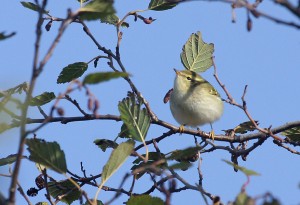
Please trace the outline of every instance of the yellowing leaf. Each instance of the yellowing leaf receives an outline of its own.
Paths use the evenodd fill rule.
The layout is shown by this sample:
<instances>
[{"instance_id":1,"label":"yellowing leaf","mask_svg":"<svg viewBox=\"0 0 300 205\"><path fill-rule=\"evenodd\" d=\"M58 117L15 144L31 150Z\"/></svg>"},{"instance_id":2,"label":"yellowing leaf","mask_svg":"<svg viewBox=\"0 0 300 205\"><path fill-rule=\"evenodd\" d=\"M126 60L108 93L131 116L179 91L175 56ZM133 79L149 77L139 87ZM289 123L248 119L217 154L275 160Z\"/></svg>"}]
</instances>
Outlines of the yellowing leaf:
<instances>
[{"instance_id":1,"label":"yellowing leaf","mask_svg":"<svg viewBox=\"0 0 300 205\"><path fill-rule=\"evenodd\" d=\"M104 167L102 173L102 179L101 183L102 185L112 176L114 172L118 170L120 166L124 163L127 158L131 153L134 147L134 141L130 140L129 141L122 143L115 149L112 152L108 161Z\"/></svg>"},{"instance_id":2,"label":"yellowing leaf","mask_svg":"<svg viewBox=\"0 0 300 205\"><path fill-rule=\"evenodd\" d=\"M232 166L236 169L241 171L242 172L247 176L259 176L260 174L252 170L250 170L246 168L233 163L227 160L221 160Z\"/></svg>"},{"instance_id":3,"label":"yellowing leaf","mask_svg":"<svg viewBox=\"0 0 300 205\"><path fill-rule=\"evenodd\" d=\"M212 66L212 55L214 51L214 46L212 43L210 44L205 43L202 39L201 33L197 32L196 34L193 33L183 47L181 55L181 61L184 66L187 70L189 70L197 72L203 72L205 71Z\"/></svg>"},{"instance_id":4,"label":"yellowing leaf","mask_svg":"<svg viewBox=\"0 0 300 205\"><path fill-rule=\"evenodd\" d=\"M29 104L31 106L41 106L45 104L50 102L51 101L56 98L55 94L52 92L45 92L41 94L31 99L31 100Z\"/></svg>"},{"instance_id":5,"label":"yellowing leaf","mask_svg":"<svg viewBox=\"0 0 300 205\"><path fill-rule=\"evenodd\" d=\"M254 131L255 129L255 127L251 121L246 121L248 122L244 122L240 124L233 129L236 132L234 133L239 133L243 134L248 132L249 131ZM258 121L255 121L257 125L258 123L259 125Z\"/></svg>"}]
</instances>

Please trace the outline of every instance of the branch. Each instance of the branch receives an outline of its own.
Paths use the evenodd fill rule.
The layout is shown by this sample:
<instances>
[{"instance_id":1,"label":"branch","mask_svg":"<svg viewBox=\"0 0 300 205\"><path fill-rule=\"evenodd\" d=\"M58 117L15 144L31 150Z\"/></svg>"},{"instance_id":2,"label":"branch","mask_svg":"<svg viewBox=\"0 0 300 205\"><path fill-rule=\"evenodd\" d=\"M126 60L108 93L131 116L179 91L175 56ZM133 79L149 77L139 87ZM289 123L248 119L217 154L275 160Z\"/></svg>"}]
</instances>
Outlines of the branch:
<instances>
[{"instance_id":1,"label":"branch","mask_svg":"<svg viewBox=\"0 0 300 205\"><path fill-rule=\"evenodd\" d=\"M21 164L21 161L24 149L26 134L26 120L28 111L29 103L31 99L31 98L38 74L37 69L38 71L38 60L40 43L42 30L41 29L43 21L43 10L45 9L47 2L47 0L43 0L42 5L42 7L38 6L39 10L38 11L38 19L36 27L36 36L34 54L34 60L32 69L32 73L30 82L29 87L24 104L22 107L21 112L21 120L20 135L20 139L16 161L12 175L12 178L9 190L9 195L8 204L12 204L11 205L15 204L15 194L18 177Z\"/></svg>"},{"instance_id":2,"label":"branch","mask_svg":"<svg viewBox=\"0 0 300 205\"><path fill-rule=\"evenodd\" d=\"M194 186L190 184L187 182L172 169L169 169L169 170L175 178L182 182L188 189L199 191L201 193L202 193L207 196L212 200L213 200L215 196L214 196L211 194L205 191L202 187L203 186L197 185L199 186Z\"/></svg>"},{"instance_id":3,"label":"branch","mask_svg":"<svg viewBox=\"0 0 300 205\"><path fill-rule=\"evenodd\" d=\"M21 163L21 158L24 150L25 140L28 134L29 134L26 130L26 125L28 109L30 101L31 100L33 91L35 87L36 81L41 72L42 72L45 65L50 58L68 25L70 24L77 15L77 13L72 13L69 9L68 13L67 18L62 22L57 35L48 50L45 56L41 61L39 65L38 65L40 50L40 43L42 34L43 14L47 4L47 0L43 0L40 7L37 0L35 1L38 6L38 19L36 27L36 35L33 64L32 73L25 101L22 107L21 123L20 132L20 139L17 157L13 173L10 187L9 198L9 204L15 204L15 191L17 183L17 180ZM43 125L39 126L42 127Z\"/></svg>"},{"instance_id":4,"label":"branch","mask_svg":"<svg viewBox=\"0 0 300 205\"><path fill-rule=\"evenodd\" d=\"M77 122L95 120L104 120L121 121L120 117L116 115L107 114L105 115L99 115L97 116L91 115L87 117L83 116L67 117L54 117L49 120L48 123L52 123L59 122L65 124L73 122ZM235 143L239 143L251 140L260 138L265 137L265 133L257 132L253 133L238 135L231 136L225 135L215 135L215 141L221 141ZM165 138L174 134L179 133L179 127L173 125L161 120L156 121L158 122L151 122L151 124L156 124L169 129L169 131L154 139L157 143ZM274 128L270 129L270 130L274 135L292 128L300 126L300 121L295 121L291 122L288 122L284 124ZM209 133L201 132L191 129L186 128L182 133L200 137L207 139L209 139ZM26 118L26 124L44 123L45 119L36 119ZM10 125L11 129L12 128L20 126L20 122L15 122ZM153 143L152 139L145 142L148 145ZM135 152L136 151L144 146L140 145L135 148Z\"/></svg>"},{"instance_id":5,"label":"branch","mask_svg":"<svg viewBox=\"0 0 300 205\"><path fill-rule=\"evenodd\" d=\"M300 8L293 5L287 0L274 0L275 3L280 5L284 7L290 11L292 13L299 18L300 18Z\"/></svg>"},{"instance_id":6,"label":"branch","mask_svg":"<svg viewBox=\"0 0 300 205\"><path fill-rule=\"evenodd\" d=\"M246 1L227 0L198 0L199 1L216 2L228 3L233 5L238 8L243 7L248 10L256 17L260 17L260 16L265 18L276 23L288 26L293 27L297 29L300 29L300 25L293 22L286 21L270 15L263 12L257 9L256 10L257 5L257 1L253 4L251 4ZM181 3L193 1L197 1L197 0L166 0L169 2L177 3ZM298 16L298 12L300 11L297 11L296 14L293 12L296 16ZM287 7L287 5L283 5L286 7ZM278 0L281 1L283 1L282 0Z\"/></svg>"}]
</instances>

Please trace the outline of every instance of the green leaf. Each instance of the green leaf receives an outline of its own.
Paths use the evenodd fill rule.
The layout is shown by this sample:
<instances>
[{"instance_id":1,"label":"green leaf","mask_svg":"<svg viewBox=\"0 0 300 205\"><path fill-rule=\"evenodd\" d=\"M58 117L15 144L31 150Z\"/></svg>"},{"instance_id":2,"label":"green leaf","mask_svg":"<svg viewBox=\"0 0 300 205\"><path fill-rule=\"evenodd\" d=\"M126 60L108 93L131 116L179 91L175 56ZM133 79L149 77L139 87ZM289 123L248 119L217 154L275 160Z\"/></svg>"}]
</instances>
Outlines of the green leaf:
<instances>
[{"instance_id":1,"label":"green leaf","mask_svg":"<svg viewBox=\"0 0 300 205\"><path fill-rule=\"evenodd\" d=\"M230 165L236 169L241 171L242 172L247 176L260 176L260 174L252 170L250 170L246 168L233 163L227 160L223 160L225 159L221 160L223 161Z\"/></svg>"},{"instance_id":2,"label":"green leaf","mask_svg":"<svg viewBox=\"0 0 300 205\"><path fill-rule=\"evenodd\" d=\"M281 135L285 136L291 140L292 141L296 142L300 142L300 126L298 127L291 128L280 133Z\"/></svg>"},{"instance_id":3,"label":"green leaf","mask_svg":"<svg viewBox=\"0 0 300 205\"><path fill-rule=\"evenodd\" d=\"M154 10L158 11L167 10L172 8L176 6L178 4L176 3L169 2L165 0L151 0L151 1L148 6L149 11L150 10Z\"/></svg>"},{"instance_id":4,"label":"green leaf","mask_svg":"<svg viewBox=\"0 0 300 205\"><path fill-rule=\"evenodd\" d=\"M128 129L125 123L123 123L121 127L121 130L119 134L118 133L118 137L123 138L127 138L132 139L133 138Z\"/></svg>"},{"instance_id":5,"label":"green leaf","mask_svg":"<svg viewBox=\"0 0 300 205\"><path fill-rule=\"evenodd\" d=\"M118 16L113 13L114 14L107 15L103 17L100 18L100 21L103 23L114 25L116 26L120 19L119 20ZM129 26L130 25L126 22L123 22L121 26L124 27L128 28Z\"/></svg>"},{"instance_id":6,"label":"green leaf","mask_svg":"<svg viewBox=\"0 0 300 205\"><path fill-rule=\"evenodd\" d=\"M113 174L115 172L118 170L120 166L124 163L127 158L131 153L133 149L135 144L134 141L130 140L129 141L122 143L115 149L112 152L108 161L104 167L102 173L102 179L101 184L104 184Z\"/></svg>"},{"instance_id":7,"label":"green leaf","mask_svg":"<svg viewBox=\"0 0 300 205\"><path fill-rule=\"evenodd\" d=\"M51 101L56 98L55 94L52 92L45 92L41 94L31 99L31 100L29 104L31 106L41 106L45 104L50 102Z\"/></svg>"},{"instance_id":8,"label":"green leaf","mask_svg":"<svg viewBox=\"0 0 300 205\"><path fill-rule=\"evenodd\" d=\"M58 196L62 196L65 195L61 200L61 201L67 203L65 204L70 204L76 200L78 200L81 195L81 193L73 183L68 180L64 180L62 181L56 182L50 181L52 182L48 182L48 186L49 192L52 197L56 199ZM79 184L78 185L79 187Z\"/></svg>"},{"instance_id":9,"label":"green leaf","mask_svg":"<svg viewBox=\"0 0 300 205\"><path fill-rule=\"evenodd\" d=\"M139 141L143 141L146 137L150 124L150 117L146 109L145 108L141 109L140 107L141 107L140 103L136 103L134 99L131 97L132 98L127 97L120 102L118 106L122 121L123 121L128 129L129 132L135 140Z\"/></svg>"},{"instance_id":10,"label":"green leaf","mask_svg":"<svg viewBox=\"0 0 300 205\"><path fill-rule=\"evenodd\" d=\"M198 152L202 149L199 147L191 147L181 150L176 150L172 151L171 155L168 157L167 158L167 159L179 161L179 162L181 161L192 162L196 161L199 157Z\"/></svg>"},{"instance_id":11,"label":"green leaf","mask_svg":"<svg viewBox=\"0 0 300 205\"><path fill-rule=\"evenodd\" d=\"M136 164L131 167L131 169L133 172L137 169L142 170L144 171L140 171L136 176L136 179L138 179L142 177L148 170L148 168L146 168L150 166L152 167L151 171L153 171L153 163L157 163L157 161L162 160L163 160L162 163L156 165L156 167L158 170L158 171L162 168L166 167L167 165L165 161L165 156L163 153L153 152L149 152L148 155L148 161L145 163L141 158L137 158L137 159L133 161L133 164ZM146 156L145 154L141 155L145 158ZM140 169L143 168L145 169Z\"/></svg>"},{"instance_id":12,"label":"green leaf","mask_svg":"<svg viewBox=\"0 0 300 205\"><path fill-rule=\"evenodd\" d=\"M174 169L180 169L184 171L188 169L188 168L192 166L192 164L188 162L184 161L176 163L173 164L168 166L169 168Z\"/></svg>"},{"instance_id":13,"label":"green leaf","mask_svg":"<svg viewBox=\"0 0 300 205\"><path fill-rule=\"evenodd\" d=\"M3 165L11 164L15 162L17 158L17 154L14 154L10 155L6 156L8 157L2 158L0 160L0 166L5 166ZM22 158L26 158L24 155Z\"/></svg>"},{"instance_id":14,"label":"green leaf","mask_svg":"<svg viewBox=\"0 0 300 205\"><path fill-rule=\"evenodd\" d=\"M7 130L11 128L11 126L9 124L5 123L0 123L0 134Z\"/></svg>"},{"instance_id":15,"label":"green leaf","mask_svg":"<svg viewBox=\"0 0 300 205\"><path fill-rule=\"evenodd\" d=\"M203 72L205 71L212 66L212 55L214 51L214 46L212 43L210 44L205 43L202 39L201 33L197 32L196 34L193 33L183 47L181 55L181 61L184 66L187 70L189 70L197 72Z\"/></svg>"},{"instance_id":16,"label":"green leaf","mask_svg":"<svg viewBox=\"0 0 300 205\"><path fill-rule=\"evenodd\" d=\"M115 10L113 6L113 1L111 0L92 0L79 10L79 15L82 20L95 20L99 19L104 18L109 15L111 15L115 13Z\"/></svg>"},{"instance_id":17,"label":"green leaf","mask_svg":"<svg viewBox=\"0 0 300 205\"><path fill-rule=\"evenodd\" d=\"M21 1L20 3L26 8L27 8L34 11L39 11L39 7L35 4L34 3ZM48 14L49 12L50 11L43 10L44 15L45 14Z\"/></svg>"},{"instance_id":18,"label":"green leaf","mask_svg":"<svg viewBox=\"0 0 300 205\"><path fill-rule=\"evenodd\" d=\"M16 33L17 32L13 32L7 35L5 35L5 32L1 32L0 35L0 40L3 40L11 37L15 35Z\"/></svg>"},{"instance_id":19,"label":"green leaf","mask_svg":"<svg viewBox=\"0 0 300 205\"><path fill-rule=\"evenodd\" d=\"M98 200L97 199L97 204L95 205L104 205L102 201ZM90 204L87 200L84 205L90 205ZM93 201L93 199L90 200Z\"/></svg>"},{"instance_id":20,"label":"green leaf","mask_svg":"<svg viewBox=\"0 0 300 205\"><path fill-rule=\"evenodd\" d=\"M153 152L149 152L148 155L148 161L152 162L157 161L161 159L165 159L165 155L163 153ZM133 163L134 164L139 164L144 162L143 159L139 158L138 158L134 160ZM142 156L145 157L144 153Z\"/></svg>"},{"instance_id":21,"label":"green leaf","mask_svg":"<svg viewBox=\"0 0 300 205\"><path fill-rule=\"evenodd\" d=\"M97 139L93 141L95 142L94 143L104 152L105 152L107 148L111 148L115 149L118 145L119 144L114 141L105 139Z\"/></svg>"},{"instance_id":22,"label":"green leaf","mask_svg":"<svg viewBox=\"0 0 300 205\"><path fill-rule=\"evenodd\" d=\"M87 70L88 66L88 64L84 62L77 62L75 63L67 65L69 66L64 67L62 71L58 77L57 81L58 85L60 83L64 83L69 82L77 78L82 76L85 71Z\"/></svg>"},{"instance_id":23,"label":"green leaf","mask_svg":"<svg viewBox=\"0 0 300 205\"><path fill-rule=\"evenodd\" d=\"M157 197L153 197L149 195L141 195L137 196L131 196L126 204L129 205L164 205L164 204L163 200Z\"/></svg>"},{"instance_id":24,"label":"green leaf","mask_svg":"<svg viewBox=\"0 0 300 205\"><path fill-rule=\"evenodd\" d=\"M67 169L67 167L64 153L60 148L59 144L56 142L47 142L43 140L39 139L27 139L26 142L28 148L27 148L30 153L29 159L35 162L43 165L57 172L62 173L66 173Z\"/></svg>"},{"instance_id":25,"label":"green leaf","mask_svg":"<svg viewBox=\"0 0 300 205\"><path fill-rule=\"evenodd\" d=\"M251 198L250 195L249 197L245 191L241 191L237 196L233 204L236 205L254 205L256 204L256 200L255 198Z\"/></svg>"},{"instance_id":26,"label":"green leaf","mask_svg":"<svg viewBox=\"0 0 300 205\"><path fill-rule=\"evenodd\" d=\"M93 73L86 76L83 81L83 84L95 84L111 80L112 79L122 77L127 77L128 75L128 73L122 72L99 72L97 73Z\"/></svg>"}]
</instances>

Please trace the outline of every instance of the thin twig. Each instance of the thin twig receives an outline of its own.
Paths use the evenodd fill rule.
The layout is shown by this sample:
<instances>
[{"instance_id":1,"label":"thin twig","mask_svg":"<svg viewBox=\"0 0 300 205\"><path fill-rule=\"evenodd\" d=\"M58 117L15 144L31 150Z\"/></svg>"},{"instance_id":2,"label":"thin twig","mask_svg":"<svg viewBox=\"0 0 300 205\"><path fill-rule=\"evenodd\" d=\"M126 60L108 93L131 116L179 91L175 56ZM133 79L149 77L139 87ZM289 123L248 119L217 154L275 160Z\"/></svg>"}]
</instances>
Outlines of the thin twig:
<instances>
[{"instance_id":1,"label":"thin twig","mask_svg":"<svg viewBox=\"0 0 300 205\"><path fill-rule=\"evenodd\" d=\"M276 140L273 140L273 143L279 146L280 147L281 147L294 154L300 155L300 152L292 149L289 147L283 144L283 143Z\"/></svg>"},{"instance_id":2,"label":"thin twig","mask_svg":"<svg viewBox=\"0 0 300 205\"><path fill-rule=\"evenodd\" d=\"M34 60L33 64L32 73L29 86L25 100L23 107L22 105L21 113L22 113L21 117L20 138L18 149L17 157L14 168L12 176L12 178L9 190L9 199L8 197L9 204L15 204L15 194L17 182L21 164L21 159L23 154L25 142L26 134L26 121L28 110L29 105L33 91L35 86L36 80L39 74L38 69L38 61L40 44L41 38L42 29L43 17L42 19L43 14L43 10L45 9L47 2L47 0L43 0L42 5L38 10L38 19L36 27L36 36L34 54Z\"/></svg>"}]
</instances>

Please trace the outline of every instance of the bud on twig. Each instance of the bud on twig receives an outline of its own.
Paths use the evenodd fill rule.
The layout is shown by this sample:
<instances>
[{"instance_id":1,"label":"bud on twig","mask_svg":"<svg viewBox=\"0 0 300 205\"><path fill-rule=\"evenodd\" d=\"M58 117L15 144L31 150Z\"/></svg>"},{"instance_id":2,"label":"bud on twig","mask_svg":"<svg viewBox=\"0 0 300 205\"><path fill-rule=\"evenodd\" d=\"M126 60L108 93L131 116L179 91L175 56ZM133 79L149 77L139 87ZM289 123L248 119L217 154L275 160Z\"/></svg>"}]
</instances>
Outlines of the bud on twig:
<instances>
[{"instance_id":1,"label":"bud on twig","mask_svg":"<svg viewBox=\"0 0 300 205\"><path fill-rule=\"evenodd\" d=\"M97 112L99 108L100 104L98 100L97 99L95 100L94 101L93 113L96 117L97 116Z\"/></svg>"},{"instance_id":2,"label":"bud on twig","mask_svg":"<svg viewBox=\"0 0 300 205\"><path fill-rule=\"evenodd\" d=\"M46 25L45 27L46 31L50 31L52 24L53 21L51 19Z\"/></svg>"},{"instance_id":3,"label":"bud on twig","mask_svg":"<svg viewBox=\"0 0 300 205\"><path fill-rule=\"evenodd\" d=\"M57 114L60 116L64 116L65 113L64 112L63 108L59 108L61 107L57 108L56 107Z\"/></svg>"},{"instance_id":4,"label":"bud on twig","mask_svg":"<svg viewBox=\"0 0 300 205\"><path fill-rule=\"evenodd\" d=\"M150 24L157 19L154 19L151 17L147 18L144 18L143 21L145 24Z\"/></svg>"},{"instance_id":5,"label":"bud on twig","mask_svg":"<svg viewBox=\"0 0 300 205\"><path fill-rule=\"evenodd\" d=\"M98 62L99 58L98 58L94 60L94 66L96 69Z\"/></svg>"},{"instance_id":6,"label":"bud on twig","mask_svg":"<svg viewBox=\"0 0 300 205\"><path fill-rule=\"evenodd\" d=\"M173 88L169 90L166 94L163 100L163 101L165 104L169 101L171 93L172 93L173 89Z\"/></svg>"},{"instance_id":7,"label":"bud on twig","mask_svg":"<svg viewBox=\"0 0 300 205\"><path fill-rule=\"evenodd\" d=\"M249 33L252 29L252 20L249 18L248 17L247 24L247 30Z\"/></svg>"},{"instance_id":8,"label":"bud on twig","mask_svg":"<svg viewBox=\"0 0 300 205\"><path fill-rule=\"evenodd\" d=\"M252 10L250 11L253 16L257 18L261 16L260 15L256 10Z\"/></svg>"},{"instance_id":9,"label":"bud on twig","mask_svg":"<svg viewBox=\"0 0 300 205\"><path fill-rule=\"evenodd\" d=\"M93 109L93 101L90 97L88 100L88 109L91 110Z\"/></svg>"},{"instance_id":10,"label":"bud on twig","mask_svg":"<svg viewBox=\"0 0 300 205\"><path fill-rule=\"evenodd\" d=\"M45 186L45 182L42 174L40 174L37 178L36 176L35 182L37 186L39 189L43 189Z\"/></svg>"},{"instance_id":11,"label":"bud on twig","mask_svg":"<svg viewBox=\"0 0 300 205\"><path fill-rule=\"evenodd\" d=\"M37 190L37 189L33 187L27 190L27 195L33 197L37 195L39 190Z\"/></svg>"}]
</instances>

